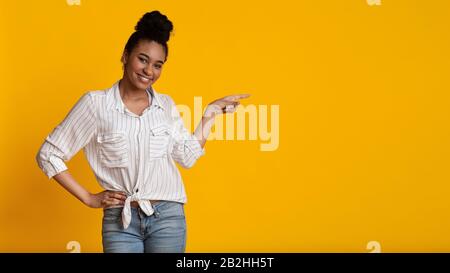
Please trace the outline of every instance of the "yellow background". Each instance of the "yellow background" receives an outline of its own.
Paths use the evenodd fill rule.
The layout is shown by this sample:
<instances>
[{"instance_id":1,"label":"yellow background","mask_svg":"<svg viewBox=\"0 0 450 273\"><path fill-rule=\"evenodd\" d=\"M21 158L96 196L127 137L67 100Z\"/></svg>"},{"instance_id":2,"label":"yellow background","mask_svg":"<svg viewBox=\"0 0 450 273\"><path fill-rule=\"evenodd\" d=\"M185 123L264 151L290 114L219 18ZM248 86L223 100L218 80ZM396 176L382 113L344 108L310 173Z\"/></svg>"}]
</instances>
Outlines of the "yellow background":
<instances>
[{"instance_id":1,"label":"yellow background","mask_svg":"<svg viewBox=\"0 0 450 273\"><path fill-rule=\"evenodd\" d=\"M110 87L122 74L120 58L125 43L139 18L147 11L158 9L172 20L175 30L169 42L169 59L155 89L171 95L177 104L193 105L193 96L202 96L205 103L230 93L248 92L254 95L245 102L257 105L280 105L280 146L275 152L259 151L260 141L214 141L207 143L205 156L191 170L182 170L188 196L186 211L188 228L187 252L369 252L366 246L369 241L379 241L382 252L450 252L449 182L450 144L449 72L450 58L450 0L382 0L382 6L369 6L365 0L243 1L157 1L129 0L125 1L81 0L81 6L68 6L65 0L41 1L1 1L0 5L1 152L0 163L0 252L68 252L65 245L70 241L79 241L82 252L101 252L101 210L89 209L43 174L35 162L36 152L49 132L61 121L80 96L86 91ZM75 178L92 192L101 191L81 151L67 164Z\"/></svg>"}]
</instances>

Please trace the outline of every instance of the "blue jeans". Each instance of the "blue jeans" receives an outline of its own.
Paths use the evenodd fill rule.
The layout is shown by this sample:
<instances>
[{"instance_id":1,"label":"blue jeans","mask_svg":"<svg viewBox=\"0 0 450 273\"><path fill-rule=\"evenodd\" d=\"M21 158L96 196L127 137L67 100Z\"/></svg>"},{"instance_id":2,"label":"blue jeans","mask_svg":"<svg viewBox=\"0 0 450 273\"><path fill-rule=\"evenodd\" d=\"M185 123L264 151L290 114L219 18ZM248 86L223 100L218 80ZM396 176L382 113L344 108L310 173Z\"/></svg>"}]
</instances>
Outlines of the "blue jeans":
<instances>
[{"instance_id":1,"label":"blue jeans","mask_svg":"<svg viewBox=\"0 0 450 273\"><path fill-rule=\"evenodd\" d=\"M154 212L151 216L147 216L140 208L131 208L132 212L131 223L127 229L123 229L121 213L123 208L112 208L104 209L102 225L102 235L103 251L106 253L184 253L186 242L186 223L184 211L184 204L170 201L161 201L153 205Z\"/></svg>"}]
</instances>

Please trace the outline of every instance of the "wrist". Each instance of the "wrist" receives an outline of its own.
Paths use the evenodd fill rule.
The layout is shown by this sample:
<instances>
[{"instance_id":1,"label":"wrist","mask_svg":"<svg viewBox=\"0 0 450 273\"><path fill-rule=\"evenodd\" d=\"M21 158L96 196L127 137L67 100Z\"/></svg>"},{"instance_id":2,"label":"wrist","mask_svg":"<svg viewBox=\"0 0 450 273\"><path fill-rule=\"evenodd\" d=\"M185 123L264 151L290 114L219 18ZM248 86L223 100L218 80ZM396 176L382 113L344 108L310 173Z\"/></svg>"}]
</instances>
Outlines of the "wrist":
<instances>
[{"instance_id":1,"label":"wrist","mask_svg":"<svg viewBox=\"0 0 450 273\"><path fill-rule=\"evenodd\" d=\"M87 195L81 200L86 206L91 207L92 207L93 201L93 196L94 198L93 194L89 193L87 193Z\"/></svg>"},{"instance_id":2,"label":"wrist","mask_svg":"<svg viewBox=\"0 0 450 273\"><path fill-rule=\"evenodd\" d=\"M211 120L215 120L215 118L216 114L214 113L205 113L202 117L202 119L203 123L213 121Z\"/></svg>"},{"instance_id":3,"label":"wrist","mask_svg":"<svg viewBox=\"0 0 450 273\"><path fill-rule=\"evenodd\" d=\"M208 118L214 118L217 113L217 112L220 107L216 105L212 104L209 104L206 108L204 113L203 116L203 117Z\"/></svg>"}]
</instances>

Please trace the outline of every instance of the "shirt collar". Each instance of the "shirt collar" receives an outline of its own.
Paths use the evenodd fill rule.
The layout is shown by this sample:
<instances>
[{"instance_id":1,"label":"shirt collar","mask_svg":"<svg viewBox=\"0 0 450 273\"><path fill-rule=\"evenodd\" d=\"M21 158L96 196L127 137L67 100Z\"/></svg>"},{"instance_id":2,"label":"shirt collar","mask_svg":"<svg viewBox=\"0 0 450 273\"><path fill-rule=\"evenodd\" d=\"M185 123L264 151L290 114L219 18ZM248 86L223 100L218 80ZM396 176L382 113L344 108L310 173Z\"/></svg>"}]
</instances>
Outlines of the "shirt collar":
<instances>
[{"instance_id":1,"label":"shirt collar","mask_svg":"<svg viewBox=\"0 0 450 273\"><path fill-rule=\"evenodd\" d=\"M107 92L108 109L115 109L122 113L126 112L125 111L125 106L120 95L119 84L120 81L117 81ZM164 110L165 108L162 103L161 101L160 94L156 92L152 87L145 89L149 96L149 100L150 107L155 106L160 108ZM151 96L152 99L150 99Z\"/></svg>"}]
</instances>

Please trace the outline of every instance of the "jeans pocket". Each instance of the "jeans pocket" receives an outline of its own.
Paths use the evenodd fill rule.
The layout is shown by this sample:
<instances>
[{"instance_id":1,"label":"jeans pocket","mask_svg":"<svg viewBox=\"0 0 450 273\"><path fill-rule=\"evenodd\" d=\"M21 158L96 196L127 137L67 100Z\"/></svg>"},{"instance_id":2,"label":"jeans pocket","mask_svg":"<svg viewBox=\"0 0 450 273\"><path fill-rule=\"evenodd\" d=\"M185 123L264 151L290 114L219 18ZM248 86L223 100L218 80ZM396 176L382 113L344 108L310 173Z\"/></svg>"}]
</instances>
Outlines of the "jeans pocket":
<instances>
[{"instance_id":1,"label":"jeans pocket","mask_svg":"<svg viewBox=\"0 0 450 273\"><path fill-rule=\"evenodd\" d=\"M182 203L170 201L164 201L155 205L155 209L159 212L162 218L176 220L185 219L184 206L184 204Z\"/></svg>"},{"instance_id":2,"label":"jeans pocket","mask_svg":"<svg viewBox=\"0 0 450 273\"><path fill-rule=\"evenodd\" d=\"M119 208L108 208L103 210L103 222L106 223L116 223L120 222L121 219L122 207L117 207Z\"/></svg>"},{"instance_id":3,"label":"jeans pocket","mask_svg":"<svg viewBox=\"0 0 450 273\"><path fill-rule=\"evenodd\" d=\"M111 132L107 133L99 134L96 141L100 144L100 148L99 153L101 164L106 167L112 168L123 167L127 167L129 159L129 153L128 142L126 137L124 133L118 132Z\"/></svg>"}]
</instances>

